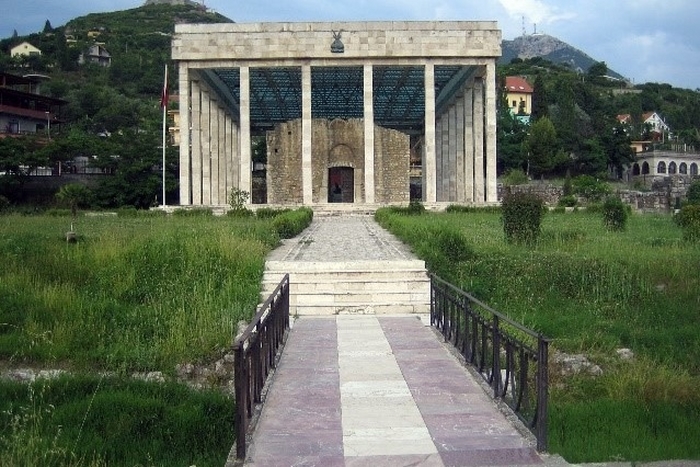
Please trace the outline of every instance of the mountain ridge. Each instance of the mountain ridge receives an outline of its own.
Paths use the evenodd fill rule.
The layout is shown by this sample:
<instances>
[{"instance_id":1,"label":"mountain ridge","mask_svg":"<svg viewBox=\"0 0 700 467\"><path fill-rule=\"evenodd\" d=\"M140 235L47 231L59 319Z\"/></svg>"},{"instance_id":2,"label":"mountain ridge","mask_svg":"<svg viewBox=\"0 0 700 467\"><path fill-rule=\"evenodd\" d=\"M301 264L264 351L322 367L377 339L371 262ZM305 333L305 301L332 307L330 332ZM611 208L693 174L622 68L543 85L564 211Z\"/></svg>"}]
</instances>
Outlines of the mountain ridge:
<instances>
[{"instance_id":1,"label":"mountain ridge","mask_svg":"<svg viewBox=\"0 0 700 467\"><path fill-rule=\"evenodd\" d=\"M537 33L523 35L511 40L503 39L502 44L502 55L498 62L500 64L509 64L514 58L526 59L540 57L555 63L567 66L573 70L585 73L593 65L599 62L581 50L553 36L546 34ZM608 76L618 79L626 80L623 76L608 67Z\"/></svg>"}]
</instances>

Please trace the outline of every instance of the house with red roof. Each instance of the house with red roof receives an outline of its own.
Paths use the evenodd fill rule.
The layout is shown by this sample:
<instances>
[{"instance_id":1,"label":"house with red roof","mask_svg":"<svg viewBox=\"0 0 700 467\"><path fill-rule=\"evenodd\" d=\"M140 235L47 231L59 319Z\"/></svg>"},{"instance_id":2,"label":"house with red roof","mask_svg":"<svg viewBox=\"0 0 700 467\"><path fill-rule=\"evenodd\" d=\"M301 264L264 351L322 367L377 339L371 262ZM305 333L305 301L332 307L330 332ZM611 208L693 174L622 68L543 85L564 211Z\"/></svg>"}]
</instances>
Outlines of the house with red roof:
<instances>
[{"instance_id":1,"label":"house with red roof","mask_svg":"<svg viewBox=\"0 0 700 467\"><path fill-rule=\"evenodd\" d=\"M505 91L509 109L513 115L528 116L532 113L532 98L534 91L533 87L528 82L525 78L518 76L507 76L505 79Z\"/></svg>"}]
</instances>

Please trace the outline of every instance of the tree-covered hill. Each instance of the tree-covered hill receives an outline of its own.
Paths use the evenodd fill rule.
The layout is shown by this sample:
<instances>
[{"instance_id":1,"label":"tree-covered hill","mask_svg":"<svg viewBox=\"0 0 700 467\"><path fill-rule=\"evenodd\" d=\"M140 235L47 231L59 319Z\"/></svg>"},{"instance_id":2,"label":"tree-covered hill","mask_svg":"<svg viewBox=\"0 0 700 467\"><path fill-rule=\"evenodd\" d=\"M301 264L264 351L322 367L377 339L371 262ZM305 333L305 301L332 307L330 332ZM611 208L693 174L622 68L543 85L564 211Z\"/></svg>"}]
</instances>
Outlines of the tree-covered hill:
<instances>
[{"instance_id":1,"label":"tree-covered hill","mask_svg":"<svg viewBox=\"0 0 700 467\"><path fill-rule=\"evenodd\" d=\"M623 81L610 79L606 64L602 62L596 63L585 72L575 71L565 64L556 64L541 57L526 59L517 58L498 68L500 76L523 76L534 86L533 107L529 128L510 115L503 98L499 119L499 170L522 169L536 176L561 175L566 173L602 176L607 173L621 174L623 167L631 161L630 139L650 139L649 130L641 121L642 114L656 111L671 128L671 133L662 136L663 143L680 143L700 149L700 91L675 88L667 84L650 83L632 86ZM635 123L631 126L621 126L616 117L620 114L630 114Z\"/></svg>"},{"instance_id":2,"label":"tree-covered hill","mask_svg":"<svg viewBox=\"0 0 700 467\"><path fill-rule=\"evenodd\" d=\"M209 11L198 5L151 4L132 9L106 13L96 13L76 18L61 26L52 28L48 22L43 32L0 40L0 70L25 74L30 71L49 75L52 79L46 89L51 96L70 99L70 89L92 84L108 86L130 97L153 95L159 95L162 85L163 65L170 60L171 39L175 23L206 23L233 22L229 18ZM89 65L79 66L78 57L94 43L100 43L112 56L112 66L105 70L97 70ZM20 59L12 59L9 55L10 48L24 41L28 41L42 51L42 55Z\"/></svg>"},{"instance_id":3,"label":"tree-covered hill","mask_svg":"<svg viewBox=\"0 0 700 467\"><path fill-rule=\"evenodd\" d=\"M93 167L115 175L101 179L94 193L94 203L101 206L150 206L161 191L161 121L160 100L164 79L164 66L170 63L171 39L175 24L231 22L229 18L207 11L197 4L184 5L154 4L128 10L86 15L55 28L47 21L43 31L26 36L17 36L0 41L0 71L21 75L35 72L49 77L41 86L41 93L66 100L68 104L61 109L61 123L52 126L51 139L48 145L38 145L30 137L0 140L0 184L0 194L16 204L26 201L23 185L32 167L53 165L62 160L65 169L77 157L88 157ZM112 57L111 66L105 67L90 63L79 64L79 56L95 43L102 45ZM170 203L176 201L178 167L176 149L168 147L166 184ZM10 58L10 48L26 40L43 52L38 56ZM177 81L176 70L170 67L170 89ZM17 154L32 164L18 163Z\"/></svg>"}]
</instances>

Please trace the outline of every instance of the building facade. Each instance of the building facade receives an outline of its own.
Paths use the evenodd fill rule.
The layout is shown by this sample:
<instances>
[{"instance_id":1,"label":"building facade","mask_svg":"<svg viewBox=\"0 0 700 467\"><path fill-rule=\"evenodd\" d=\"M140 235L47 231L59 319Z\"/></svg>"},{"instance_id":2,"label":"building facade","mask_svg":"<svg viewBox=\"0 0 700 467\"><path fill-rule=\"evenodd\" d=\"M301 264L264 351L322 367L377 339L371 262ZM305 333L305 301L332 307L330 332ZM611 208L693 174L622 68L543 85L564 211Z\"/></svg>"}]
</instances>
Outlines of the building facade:
<instances>
[{"instance_id":1,"label":"building facade","mask_svg":"<svg viewBox=\"0 0 700 467\"><path fill-rule=\"evenodd\" d=\"M412 153L420 153L420 200L430 203L496 204L496 60L501 54L501 34L494 22L355 22L347 23L269 23L197 25L177 24L171 53L178 66L180 135L180 205L225 205L232 190L252 191L252 138L261 137L267 141L267 199L270 204L311 205L339 202L372 205L408 202Z\"/></svg>"}]
</instances>

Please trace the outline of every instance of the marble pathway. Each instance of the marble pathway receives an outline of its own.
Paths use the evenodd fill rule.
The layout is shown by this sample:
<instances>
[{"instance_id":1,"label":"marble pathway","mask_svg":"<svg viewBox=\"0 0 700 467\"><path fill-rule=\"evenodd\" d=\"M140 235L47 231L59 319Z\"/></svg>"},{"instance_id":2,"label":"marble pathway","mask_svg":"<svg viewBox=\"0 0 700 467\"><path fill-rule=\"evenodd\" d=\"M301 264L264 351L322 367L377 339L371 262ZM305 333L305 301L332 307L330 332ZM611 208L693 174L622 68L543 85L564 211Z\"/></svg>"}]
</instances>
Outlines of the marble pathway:
<instances>
[{"instance_id":1,"label":"marble pathway","mask_svg":"<svg viewBox=\"0 0 700 467\"><path fill-rule=\"evenodd\" d=\"M264 466L516 466L544 465L544 461L531 445L504 416L471 375L444 346L432 331L417 316L341 315L325 317L300 317L294 323L253 437L245 465Z\"/></svg>"}]
</instances>

